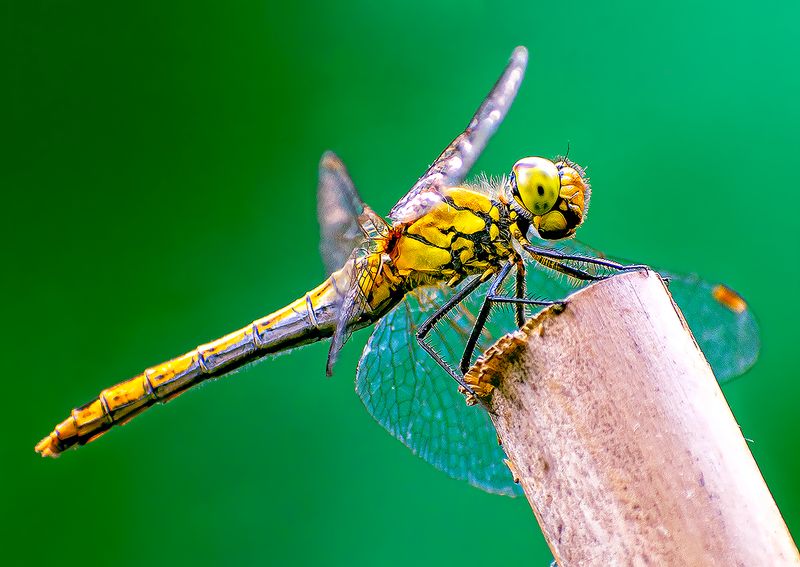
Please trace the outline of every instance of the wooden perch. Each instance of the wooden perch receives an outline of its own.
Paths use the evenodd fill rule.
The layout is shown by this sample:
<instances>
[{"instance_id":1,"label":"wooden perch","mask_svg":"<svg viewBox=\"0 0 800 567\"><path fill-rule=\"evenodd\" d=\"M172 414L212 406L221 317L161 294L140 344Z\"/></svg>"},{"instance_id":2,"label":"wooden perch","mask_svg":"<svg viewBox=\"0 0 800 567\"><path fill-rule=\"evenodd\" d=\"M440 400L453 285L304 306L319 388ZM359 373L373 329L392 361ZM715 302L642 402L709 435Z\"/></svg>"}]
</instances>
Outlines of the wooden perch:
<instances>
[{"instance_id":1,"label":"wooden perch","mask_svg":"<svg viewBox=\"0 0 800 567\"><path fill-rule=\"evenodd\" d=\"M487 403L501 441L560 567L600 565L713 565L717 566L800 565L799 554L709 366L660 278L651 272L634 272L613 277L573 294L564 309L548 309L517 332L500 339L472 368L466 378L478 392L492 391Z\"/></svg>"}]
</instances>

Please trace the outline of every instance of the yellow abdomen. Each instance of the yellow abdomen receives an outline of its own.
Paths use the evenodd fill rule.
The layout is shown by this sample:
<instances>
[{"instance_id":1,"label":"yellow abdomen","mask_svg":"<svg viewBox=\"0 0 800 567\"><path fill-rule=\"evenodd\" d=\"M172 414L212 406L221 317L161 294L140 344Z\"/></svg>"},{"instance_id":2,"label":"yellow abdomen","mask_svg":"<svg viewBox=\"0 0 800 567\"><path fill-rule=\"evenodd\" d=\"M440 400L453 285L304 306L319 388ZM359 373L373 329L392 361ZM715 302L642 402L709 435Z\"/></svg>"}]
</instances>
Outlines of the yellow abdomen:
<instances>
[{"instance_id":1,"label":"yellow abdomen","mask_svg":"<svg viewBox=\"0 0 800 567\"><path fill-rule=\"evenodd\" d=\"M327 280L300 298L279 310L221 338L198 347L181 356L150 368L128 380L103 390L97 398L76 409L36 446L36 451L45 456L55 456L69 448L90 442L117 425L124 423L158 402L166 402L204 381L225 375L264 356L330 337L339 323L340 290L349 290L352 262L348 263L343 269L333 273ZM354 309L351 319L344 322L355 328L362 327L372 321L370 314ZM390 308L389 293L375 287L369 291L383 302L378 306L384 309ZM377 281L382 274L364 269L361 277L371 276L371 281ZM391 284L383 278L379 283L385 287ZM366 262L368 268L381 262Z\"/></svg>"}]
</instances>

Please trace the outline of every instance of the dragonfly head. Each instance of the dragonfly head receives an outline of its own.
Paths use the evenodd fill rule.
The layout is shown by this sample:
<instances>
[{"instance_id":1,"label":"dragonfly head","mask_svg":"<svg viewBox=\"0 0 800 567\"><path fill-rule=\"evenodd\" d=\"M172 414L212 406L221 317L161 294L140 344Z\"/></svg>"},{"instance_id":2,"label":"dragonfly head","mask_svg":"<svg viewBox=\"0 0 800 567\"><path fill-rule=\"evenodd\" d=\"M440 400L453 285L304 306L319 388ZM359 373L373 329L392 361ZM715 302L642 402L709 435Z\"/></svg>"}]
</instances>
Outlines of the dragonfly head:
<instances>
[{"instance_id":1,"label":"dragonfly head","mask_svg":"<svg viewBox=\"0 0 800 567\"><path fill-rule=\"evenodd\" d=\"M588 210L590 191L590 187L582 168L565 158L555 162L541 157L527 157L515 162L510 177L511 193L522 214L530 218L532 225L542 238L556 240L572 236L583 221Z\"/></svg>"}]
</instances>

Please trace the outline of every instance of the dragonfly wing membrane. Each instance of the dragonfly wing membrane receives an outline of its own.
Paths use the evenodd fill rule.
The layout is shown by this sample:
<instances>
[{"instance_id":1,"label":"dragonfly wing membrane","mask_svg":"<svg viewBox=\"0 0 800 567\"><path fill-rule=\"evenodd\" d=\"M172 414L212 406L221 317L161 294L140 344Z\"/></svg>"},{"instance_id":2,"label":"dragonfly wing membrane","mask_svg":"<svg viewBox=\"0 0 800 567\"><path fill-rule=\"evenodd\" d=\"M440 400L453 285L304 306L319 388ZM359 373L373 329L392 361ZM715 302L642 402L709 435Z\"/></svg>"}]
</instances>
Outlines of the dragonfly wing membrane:
<instances>
[{"instance_id":1,"label":"dragonfly wing membrane","mask_svg":"<svg viewBox=\"0 0 800 567\"><path fill-rule=\"evenodd\" d=\"M718 381L722 383L729 381L746 372L756 362L760 348L759 329L755 318L745 301L732 290L720 284L712 284L694 275L678 274L655 268L669 283L670 292L681 310L698 344L705 355ZM583 284L554 275L552 271L535 266L528 270L527 283L529 291L547 299L560 299ZM615 259L608 257L599 251L574 239L558 241L537 241L538 246L554 248L565 253L585 257ZM624 265L630 262L616 259Z\"/></svg>"},{"instance_id":2,"label":"dragonfly wing membrane","mask_svg":"<svg viewBox=\"0 0 800 567\"><path fill-rule=\"evenodd\" d=\"M334 366L338 358L340 351L354 329L350 323L357 320L366 311L362 287L359 284L359 279L369 272L367 260L361 253L361 249L357 249L352 252L351 258L342 270L346 275L347 288L338 290L339 295L337 319L335 329L330 342L326 368L326 376L332 376Z\"/></svg>"},{"instance_id":3,"label":"dragonfly wing membrane","mask_svg":"<svg viewBox=\"0 0 800 567\"><path fill-rule=\"evenodd\" d=\"M527 62L527 50L523 47L516 47L506 68L463 132L453 140L409 191L392 209L388 217L395 221L405 221L412 220L425 211L430 202L436 203L436 196L425 193L437 193L440 188L460 185L505 117L515 98L523 78Z\"/></svg>"},{"instance_id":4,"label":"dragonfly wing membrane","mask_svg":"<svg viewBox=\"0 0 800 567\"><path fill-rule=\"evenodd\" d=\"M705 355L718 381L722 383L729 381L745 373L757 360L760 348L760 339L758 325L752 312L740 297L741 305L731 305L719 299L716 291L723 288L734 294L736 293L721 284L714 285L694 275L671 274L660 272L669 278L669 289L685 318L698 344Z\"/></svg>"},{"instance_id":5,"label":"dragonfly wing membrane","mask_svg":"<svg viewBox=\"0 0 800 567\"><path fill-rule=\"evenodd\" d=\"M362 246L367 238L359 220L365 212L371 212L359 195L351 178L341 160L334 153L329 151L322 156L319 167L319 175L317 208L321 234L320 249L327 273L331 274L344 265L355 248Z\"/></svg>"},{"instance_id":6,"label":"dragonfly wing membrane","mask_svg":"<svg viewBox=\"0 0 800 567\"><path fill-rule=\"evenodd\" d=\"M411 294L378 323L364 350L357 370L356 389L370 414L388 431L426 461L454 478L468 481L472 485L490 492L514 496L522 493L503 460L506 456L498 443L494 426L483 408L467 406L456 385L419 346L415 338L416 328L437 306L444 303L448 291L442 288ZM462 333L451 342L464 345Z\"/></svg>"}]
</instances>

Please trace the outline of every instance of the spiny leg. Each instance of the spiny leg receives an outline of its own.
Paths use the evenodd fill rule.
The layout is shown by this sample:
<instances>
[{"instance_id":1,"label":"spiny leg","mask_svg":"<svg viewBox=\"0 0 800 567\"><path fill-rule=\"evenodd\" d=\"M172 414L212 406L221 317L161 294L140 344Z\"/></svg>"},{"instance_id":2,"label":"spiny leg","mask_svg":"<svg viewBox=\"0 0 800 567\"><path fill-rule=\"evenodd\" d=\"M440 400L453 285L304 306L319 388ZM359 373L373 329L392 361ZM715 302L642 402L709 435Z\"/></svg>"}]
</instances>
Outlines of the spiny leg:
<instances>
[{"instance_id":1,"label":"spiny leg","mask_svg":"<svg viewBox=\"0 0 800 567\"><path fill-rule=\"evenodd\" d=\"M515 305L516 322L520 327L525 321L525 305L546 306L561 303L557 301L543 301L524 298L525 290L525 271L524 262L520 257L507 263L496 276L485 298L466 346L460 365L461 375L452 368L433 348L425 339L435 324L473 292L485 281L485 277L475 278L470 281L421 325L417 330L416 337L419 344L453 379L469 393L474 395L473 389L464 381L463 376L467 371L479 337L484 327L493 303L511 303ZM577 261L599 265L613 269L622 270L643 269L647 266L626 266L601 259L572 256L525 244L524 249L530 253L534 259L545 266L580 280L589 281L604 279L605 276L598 276L564 263L558 260ZM516 297L497 296L497 291L514 266L518 267L515 291Z\"/></svg>"},{"instance_id":2,"label":"spiny leg","mask_svg":"<svg viewBox=\"0 0 800 567\"><path fill-rule=\"evenodd\" d=\"M558 261L562 266L566 266L561 262L568 261L573 261L588 264L596 265L618 271L628 271L649 269L648 266L640 264L624 265L607 259L590 257L568 254L554 250L526 244L522 247L539 261L539 258L546 258ZM604 279L604 276L592 276L592 279Z\"/></svg>"},{"instance_id":3,"label":"spiny leg","mask_svg":"<svg viewBox=\"0 0 800 567\"><path fill-rule=\"evenodd\" d=\"M490 295L494 295L502 283L508 275L514 263L510 261L502 267L491 284L477 317L475 324L468 339L460 365L460 369L464 375L467 372L478 338L484 327L489 313L489 304L488 299Z\"/></svg>"},{"instance_id":4,"label":"spiny leg","mask_svg":"<svg viewBox=\"0 0 800 567\"><path fill-rule=\"evenodd\" d=\"M516 261L516 278L515 297L520 298L524 298L526 295L526 273L524 261L521 257L518 257ZM515 313L517 327L522 327L526 319L525 304L521 303L514 303Z\"/></svg>"},{"instance_id":5,"label":"spiny leg","mask_svg":"<svg viewBox=\"0 0 800 567\"><path fill-rule=\"evenodd\" d=\"M548 306L560 302L534 300L521 297L511 297L501 296L497 294L500 287L512 268L515 266L520 267L515 260L510 260L498 273L491 285L486 295L467 343L460 364L460 369L464 375L468 371L477 342L487 320L493 303L511 303L524 309L525 305ZM524 286L521 290L518 279L515 292L524 291Z\"/></svg>"},{"instance_id":6,"label":"spiny leg","mask_svg":"<svg viewBox=\"0 0 800 567\"><path fill-rule=\"evenodd\" d=\"M540 264L545 267L582 281L597 281L603 279L603 276L596 275L549 257L542 256L531 250L525 247L525 250L529 252L531 258Z\"/></svg>"},{"instance_id":7,"label":"spiny leg","mask_svg":"<svg viewBox=\"0 0 800 567\"><path fill-rule=\"evenodd\" d=\"M524 323L524 309L525 305L546 306L557 304L562 302L525 299L525 270L523 261L519 259L508 262L496 276L487 293L466 346L460 365L461 373L467 373L479 337L485 325L493 303L512 303L515 307L515 311L518 327ZM571 255L548 249L526 244L522 247L530 253L534 260L546 267L584 281L594 281L604 279L609 276L593 274L565 263L571 261L601 266L612 270L625 271L648 269L646 265L624 265L605 259ZM517 277L514 297L501 296L496 293L513 266L517 266Z\"/></svg>"},{"instance_id":8,"label":"spiny leg","mask_svg":"<svg viewBox=\"0 0 800 567\"><path fill-rule=\"evenodd\" d=\"M523 248L531 254L532 258L542 265L578 279L589 281L595 281L606 279L610 275L600 275L592 274L563 262L572 261L602 266L613 270L625 272L639 270L651 270L649 266L642 264L635 264L625 265L606 259L567 254L553 250L534 246L530 244L523 244ZM659 275L668 288L670 283L670 277Z\"/></svg>"},{"instance_id":9,"label":"spiny leg","mask_svg":"<svg viewBox=\"0 0 800 567\"><path fill-rule=\"evenodd\" d=\"M464 381L463 376L458 374L432 347L425 339L431 330L445 315L459 304L469 295L477 289L485 280L481 277L475 277L464 285L459 291L425 321L417 330L416 334L416 338L421 347L444 369L454 378L459 385L466 389L468 393L474 395L473 389Z\"/></svg>"}]
</instances>

